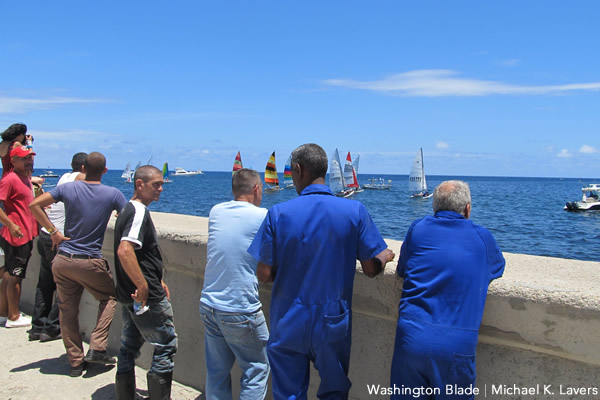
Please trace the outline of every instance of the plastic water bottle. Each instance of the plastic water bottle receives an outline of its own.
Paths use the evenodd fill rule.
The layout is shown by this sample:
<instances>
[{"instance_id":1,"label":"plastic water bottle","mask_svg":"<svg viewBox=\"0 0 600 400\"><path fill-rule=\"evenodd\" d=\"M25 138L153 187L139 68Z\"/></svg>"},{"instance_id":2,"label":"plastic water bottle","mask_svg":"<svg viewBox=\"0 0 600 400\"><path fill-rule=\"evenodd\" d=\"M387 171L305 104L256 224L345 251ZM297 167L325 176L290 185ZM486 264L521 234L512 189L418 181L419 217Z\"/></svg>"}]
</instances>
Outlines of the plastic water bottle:
<instances>
[{"instance_id":1,"label":"plastic water bottle","mask_svg":"<svg viewBox=\"0 0 600 400\"><path fill-rule=\"evenodd\" d=\"M149 308L148 304L142 307L142 303L137 301L134 301L133 306L134 313L137 315L140 315L146 312Z\"/></svg>"}]
</instances>

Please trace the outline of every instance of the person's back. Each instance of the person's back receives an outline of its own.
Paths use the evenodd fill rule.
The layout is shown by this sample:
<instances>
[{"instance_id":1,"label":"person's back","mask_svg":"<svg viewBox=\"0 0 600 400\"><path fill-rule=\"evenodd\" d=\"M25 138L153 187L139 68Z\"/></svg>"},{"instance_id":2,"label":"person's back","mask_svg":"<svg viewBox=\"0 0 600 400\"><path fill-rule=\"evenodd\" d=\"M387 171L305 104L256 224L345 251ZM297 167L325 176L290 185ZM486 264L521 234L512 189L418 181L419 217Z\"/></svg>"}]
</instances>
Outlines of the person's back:
<instances>
[{"instance_id":1,"label":"person's back","mask_svg":"<svg viewBox=\"0 0 600 400\"><path fill-rule=\"evenodd\" d=\"M259 207L261 203L263 187L259 173L253 170L242 168L232 175L232 190L235 200L215 205L210 211L209 220L209 236L207 246L207 262L204 278L204 287L201 295L199 310L204 326L204 337L206 368L206 380L205 391L208 399L232 399L231 377L230 372L236 360L242 372L239 399L262 399L266 394L270 368L266 350L269 333L259 297L258 284L256 275L257 261L246 252L256 233L263 221L267 210Z\"/></svg>"},{"instance_id":2,"label":"person's back","mask_svg":"<svg viewBox=\"0 0 600 400\"><path fill-rule=\"evenodd\" d=\"M258 297L258 281L256 277L256 261L246 252L251 243L268 210L244 201L233 201L216 204L211 210L209 216L209 238L207 244L207 265L205 271L201 302L222 311L233 312L252 312L261 307Z\"/></svg>"},{"instance_id":3,"label":"person's back","mask_svg":"<svg viewBox=\"0 0 600 400\"><path fill-rule=\"evenodd\" d=\"M400 257L399 265L407 265L397 273L405 279L398 314L417 318L430 323L454 328L478 330L482 316L486 293L491 280L496 278L501 271L488 269L489 262L498 257L498 249L493 238L488 230L452 211L439 211L433 216L428 216L413 223L407 232L408 241Z\"/></svg>"},{"instance_id":4,"label":"person's back","mask_svg":"<svg viewBox=\"0 0 600 400\"><path fill-rule=\"evenodd\" d=\"M473 398L469 394L475 383L475 356L479 329L489 283L502 275L505 263L503 256L490 232L470 221L471 205L470 189L466 183L459 181L445 181L434 190L433 210L435 214L413 222L402 245L397 271L398 276L404 278L402 295L400 303L391 373L391 385L414 388L421 387L439 391L438 395L444 396L446 385L460 388L466 394L455 398ZM394 393L392 399L410 399L412 394Z\"/></svg>"},{"instance_id":5,"label":"person's back","mask_svg":"<svg viewBox=\"0 0 600 400\"><path fill-rule=\"evenodd\" d=\"M387 247L383 241L369 241L367 237L362 237L366 231L376 229L363 204L359 202L335 197L325 185L310 185L298 198L272 206L268 217L277 222L278 229L274 234L276 244L273 263L278 266L274 281L272 296L305 304L315 304L342 299L351 301L357 259L369 259ZM291 265L300 265L305 266L300 275L297 270L286 267Z\"/></svg>"},{"instance_id":6,"label":"person's back","mask_svg":"<svg viewBox=\"0 0 600 400\"><path fill-rule=\"evenodd\" d=\"M58 249L71 254L81 254L101 258L101 249L107 224L113 210L120 210L120 205L125 204L123 195L118 189L101 184L84 181L76 181L56 187L49 192L54 199L65 204L66 215L64 235L71 240L61 242Z\"/></svg>"},{"instance_id":7,"label":"person's back","mask_svg":"<svg viewBox=\"0 0 600 400\"><path fill-rule=\"evenodd\" d=\"M308 369L311 361L319 372L321 383L317 394L319 398L347 398L351 384L348 377L351 337L351 301L357 258L361 263L365 275L375 277L394 256L387 246L362 203L335 197L324 183L328 164L325 152L317 144L305 144L292 152L292 176L299 198L272 206L248 251L258 261L257 274L261 282L273 281L270 310L271 333L268 345L268 353L272 368L274 398L306 398L309 381Z\"/></svg>"}]
</instances>

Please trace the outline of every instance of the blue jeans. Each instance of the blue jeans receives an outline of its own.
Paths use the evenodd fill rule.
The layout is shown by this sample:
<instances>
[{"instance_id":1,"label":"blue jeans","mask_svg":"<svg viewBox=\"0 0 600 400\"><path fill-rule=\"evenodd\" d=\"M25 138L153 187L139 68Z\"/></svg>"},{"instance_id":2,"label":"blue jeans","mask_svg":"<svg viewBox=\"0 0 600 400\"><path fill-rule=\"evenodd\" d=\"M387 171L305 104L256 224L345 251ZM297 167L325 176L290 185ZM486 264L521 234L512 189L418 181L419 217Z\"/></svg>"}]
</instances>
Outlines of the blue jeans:
<instances>
[{"instance_id":1,"label":"blue jeans","mask_svg":"<svg viewBox=\"0 0 600 400\"><path fill-rule=\"evenodd\" d=\"M159 303L149 304L149 310L140 315L135 315L132 304L122 304L123 312L123 328L121 336L121 347L118 357L117 374L123 374L132 371L135 366L135 360L140 354L140 350L145 341L154 346L154 350L150 372L154 374L163 374L172 372L174 366L173 357L177 350L177 337L173 320L173 311L170 303L165 296Z\"/></svg>"},{"instance_id":2,"label":"blue jeans","mask_svg":"<svg viewBox=\"0 0 600 400\"><path fill-rule=\"evenodd\" d=\"M207 374L205 391L207 400L217 399L222 400L232 399L231 379L230 372L236 359L242 371L242 375L240 379L240 400L264 399L267 391L267 385L270 369L266 351L266 346L269 336L267 325L262 309L252 313L232 313L220 311L200 303L200 314L205 326L204 332L205 344L205 354Z\"/></svg>"}]
</instances>

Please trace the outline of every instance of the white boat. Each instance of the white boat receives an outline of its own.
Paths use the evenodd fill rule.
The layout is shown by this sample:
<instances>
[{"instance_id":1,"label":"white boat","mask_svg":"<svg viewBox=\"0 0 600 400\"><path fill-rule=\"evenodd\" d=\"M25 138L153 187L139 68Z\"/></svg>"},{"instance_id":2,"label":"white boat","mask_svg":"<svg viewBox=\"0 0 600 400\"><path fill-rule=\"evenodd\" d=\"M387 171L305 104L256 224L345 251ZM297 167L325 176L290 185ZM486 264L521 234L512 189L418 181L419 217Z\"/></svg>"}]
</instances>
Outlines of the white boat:
<instances>
[{"instance_id":1,"label":"white boat","mask_svg":"<svg viewBox=\"0 0 600 400\"><path fill-rule=\"evenodd\" d=\"M43 174L40 175L41 178L56 178L59 176L52 171L50 170L45 170Z\"/></svg>"},{"instance_id":2,"label":"white boat","mask_svg":"<svg viewBox=\"0 0 600 400\"><path fill-rule=\"evenodd\" d=\"M565 206L564 205L564 210L569 211L593 211L600 210L600 184L592 184L582 188L582 200L580 201L567 202Z\"/></svg>"},{"instance_id":3,"label":"white boat","mask_svg":"<svg viewBox=\"0 0 600 400\"><path fill-rule=\"evenodd\" d=\"M202 174L204 173L200 170L192 171L188 171L182 168L176 166L174 176L182 176L197 175Z\"/></svg>"},{"instance_id":4,"label":"white boat","mask_svg":"<svg viewBox=\"0 0 600 400\"><path fill-rule=\"evenodd\" d=\"M358 164L354 164L352 161L350 152L348 152L345 165L344 166L344 180L346 184L346 189L352 190L352 194L359 193L365 190L359 186L357 178L357 173L354 165L358 166Z\"/></svg>"},{"instance_id":5,"label":"white boat","mask_svg":"<svg viewBox=\"0 0 600 400\"><path fill-rule=\"evenodd\" d=\"M122 173L121 178L126 179L131 179L131 175L132 171L130 166L130 162L128 162L123 172Z\"/></svg>"},{"instance_id":6,"label":"white boat","mask_svg":"<svg viewBox=\"0 0 600 400\"><path fill-rule=\"evenodd\" d=\"M353 193L353 189L346 189L346 186L343 173L342 172L341 162L340 162L338 149L337 148L331 158L329 176L329 185L331 190L336 196L343 197L350 197Z\"/></svg>"},{"instance_id":7,"label":"white boat","mask_svg":"<svg viewBox=\"0 0 600 400\"><path fill-rule=\"evenodd\" d=\"M392 184L392 180L388 180L387 182L382 178L371 178L367 184L363 185L364 190L365 189L376 190L388 190L391 188Z\"/></svg>"},{"instance_id":8,"label":"white boat","mask_svg":"<svg viewBox=\"0 0 600 400\"><path fill-rule=\"evenodd\" d=\"M410 197L413 198L424 198L422 199L430 198L433 194L428 192L427 187L426 179L424 169L423 154L422 147L417 154L410 171L409 180L409 189L412 193Z\"/></svg>"}]
</instances>

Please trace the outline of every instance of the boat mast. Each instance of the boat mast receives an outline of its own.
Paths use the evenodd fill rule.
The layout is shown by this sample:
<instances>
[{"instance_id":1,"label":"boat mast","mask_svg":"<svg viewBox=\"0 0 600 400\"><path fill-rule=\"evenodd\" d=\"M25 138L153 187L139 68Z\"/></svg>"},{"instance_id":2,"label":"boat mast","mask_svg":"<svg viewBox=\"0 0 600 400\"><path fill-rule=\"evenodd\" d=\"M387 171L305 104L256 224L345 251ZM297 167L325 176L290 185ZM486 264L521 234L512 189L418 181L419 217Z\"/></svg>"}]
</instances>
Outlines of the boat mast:
<instances>
[{"instance_id":1,"label":"boat mast","mask_svg":"<svg viewBox=\"0 0 600 400\"><path fill-rule=\"evenodd\" d=\"M427 191L427 189L425 179L424 166L423 153L422 148L420 148L421 158L421 182L422 190L423 192Z\"/></svg>"}]
</instances>

